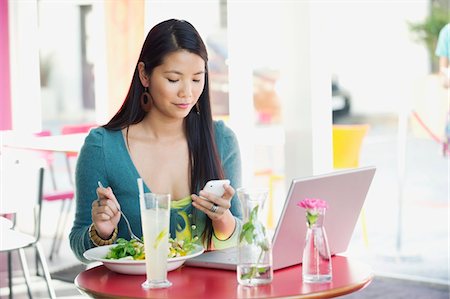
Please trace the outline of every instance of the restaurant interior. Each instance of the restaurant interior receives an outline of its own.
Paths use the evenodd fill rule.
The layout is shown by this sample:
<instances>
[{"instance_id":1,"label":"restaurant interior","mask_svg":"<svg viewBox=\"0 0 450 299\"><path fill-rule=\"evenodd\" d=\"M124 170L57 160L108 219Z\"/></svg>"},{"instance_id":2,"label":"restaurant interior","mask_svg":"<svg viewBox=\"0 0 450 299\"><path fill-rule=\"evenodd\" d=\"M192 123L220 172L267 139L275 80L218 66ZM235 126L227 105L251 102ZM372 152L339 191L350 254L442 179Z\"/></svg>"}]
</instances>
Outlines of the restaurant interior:
<instances>
[{"instance_id":1,"label":"restaurant interior","mask_svg":"<svg viewBox=\"0 0 450 299\"><path fill-rule=\"evenodd\" d=\"M290 184L295 179L366 166L376 166L376 173L368 192L345 256L371 267L373 276L357 290L318 298L449 298L449 226L449 151L445 147L444 130L450 105L450 92L443 85L437 70L435 53L428 48L412 25L425 23L436 10L449 16L449 3L445 0L385 1L237 1L77 0L65 1L43 0L0 0L0 155L1 159L0 212L14 226L8 228L36 237L36 223L31 220L34 212L26 209L25 195L12 200L8 194L33 194L28 182L38 177L21 172L16 181L9 170L17 166L6 160L9 154L43 161L42 202L36 242L22 250L4 250L9 235L2 230L0 238L0 298L89 298L74 281L78 274L94 266L81 263L71 251L68 236L73 222L76 203L74 176L78 152L86 135L91 128L104 125L120 107L127 92L142 44L149 30L157 23L172 18L187 20L197 28L207 47L213 119L222 121L235 132L241 152L243 185L269 188L269 197L260 219L269 230L274 230L281 215ZM30 283L28 287L21 264L21 253L28 264ZM255 293L239 290L237 298L265 298ZM36 266L38 251L48 267ZM55 137L52 150L40 149L36 142L44 147Z\"/></svg>"}]
</instances>

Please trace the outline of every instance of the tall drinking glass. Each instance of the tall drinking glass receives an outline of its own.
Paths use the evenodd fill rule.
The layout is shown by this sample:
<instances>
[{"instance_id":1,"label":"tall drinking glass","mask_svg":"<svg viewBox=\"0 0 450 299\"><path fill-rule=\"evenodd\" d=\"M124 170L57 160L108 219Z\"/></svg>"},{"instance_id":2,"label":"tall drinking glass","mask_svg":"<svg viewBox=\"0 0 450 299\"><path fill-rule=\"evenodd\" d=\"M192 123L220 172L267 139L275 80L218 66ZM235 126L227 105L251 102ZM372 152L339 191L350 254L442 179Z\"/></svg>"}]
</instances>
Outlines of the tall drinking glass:
<instances>
[{"instance_id":1,"label":"tall drinking glass","mask_svg":"<svg viewBox=\"0 0 450 299\"><path fill-rule=\"evenodd\" d=\"M167 280L167 262L169 250L168 245L170 218L170 202L171 198L170 194L164 194L146 193L140 196L140 203L142 227L145 251L146 271L146 280L142 285L143 288L163 288L171 286L171 282Z\"/></svg>"},{"instance_id":2,"label":"tall drinking glass","mask_svg":"<svg viewBox=\"0 0 450 299\"><path fill-rule=\"evenodd\" d=\"M247 286L256 286L271 283L273 279L273 271L271 241L269 238L264 225L260 220L260 215L264 204L268 196L268 190L264 189L258 189L240 188L236 190L243 205L244 217L244 223L239 237L238 246L238 255L237 278L239 284Z\"/></svg>"}]
</instances>

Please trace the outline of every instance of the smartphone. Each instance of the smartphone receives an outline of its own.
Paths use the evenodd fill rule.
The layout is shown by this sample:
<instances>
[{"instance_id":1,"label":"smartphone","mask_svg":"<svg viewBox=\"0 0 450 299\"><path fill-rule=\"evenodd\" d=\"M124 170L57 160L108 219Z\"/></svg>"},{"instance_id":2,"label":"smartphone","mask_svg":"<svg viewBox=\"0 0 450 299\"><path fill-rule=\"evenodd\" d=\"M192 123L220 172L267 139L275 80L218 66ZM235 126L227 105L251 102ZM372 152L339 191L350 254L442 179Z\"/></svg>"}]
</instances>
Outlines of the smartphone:
<instances>
[{"instance_id":1,"label":"smartphone","mask_svg":"<svg viewBox=\"0 0 450 299\"><path fill-rule=\"evenodd\" d=\"M224 184L230 184L230 180L226 179L222 179L224 180L211 180L206 183L203 189L205 191L213 194L219 197L220 197L224 194L225 190L223 187Z\"/></svg>"}]
</instances>

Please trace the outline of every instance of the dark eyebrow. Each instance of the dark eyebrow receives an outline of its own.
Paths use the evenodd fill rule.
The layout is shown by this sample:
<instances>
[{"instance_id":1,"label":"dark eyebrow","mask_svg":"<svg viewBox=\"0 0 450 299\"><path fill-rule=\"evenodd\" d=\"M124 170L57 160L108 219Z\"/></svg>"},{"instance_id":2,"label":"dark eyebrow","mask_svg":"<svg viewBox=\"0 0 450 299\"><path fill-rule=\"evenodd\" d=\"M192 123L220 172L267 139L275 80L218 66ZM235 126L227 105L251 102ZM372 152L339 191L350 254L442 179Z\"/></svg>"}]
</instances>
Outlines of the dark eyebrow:
<instances>
[{"instance_id":1,"label":"dark eyebrow","mask_svg":"<svg viewBox=\"0 0 450 299\"><path fill-rule=\"evenodd\" d=\"M180 72L175 70L170 70L172 71L167 71L163 72L166 74L169 73L173 73L179 75L184 75ZM203 74L206 72L204 71L200 71L196 73L193 75L198 75Z\"/></svg>"}]
</instances>

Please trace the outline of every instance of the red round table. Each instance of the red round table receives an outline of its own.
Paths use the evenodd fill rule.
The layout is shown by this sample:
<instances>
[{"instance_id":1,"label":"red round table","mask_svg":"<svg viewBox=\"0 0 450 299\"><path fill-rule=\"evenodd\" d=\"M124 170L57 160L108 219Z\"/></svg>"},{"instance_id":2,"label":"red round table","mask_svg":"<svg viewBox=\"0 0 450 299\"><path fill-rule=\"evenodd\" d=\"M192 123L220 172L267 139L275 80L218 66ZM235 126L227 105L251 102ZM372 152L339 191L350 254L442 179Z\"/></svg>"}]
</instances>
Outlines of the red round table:
<instances>
[{"instance_id":1,"label":"red round table","mask_svg":"<svg viewBox=\"0 0 450 299\"><path fill-rule=\"evenodd\" d=\"M82 293L94 298L206 298L210 299L219 298L229 299L234 298L329 298L348 294L361 289L370 283L373 278L372 270L368 265L357 262L342 256L336 256L332 258L333 268L333 280L328 283L303 283L301 275L301 265L291 267L275 271L272 283L267 285L256 287L247 287L239 285L234 271L191 267L182 267L168 273L168 279L174 284L170 287L165 289L157 289L147 290L142 288L141 284L145 279L145 275L126 275L113 272L102 266L95 267L82 272L75 278L75 284Z\"/></svg>"}]
</instances>

